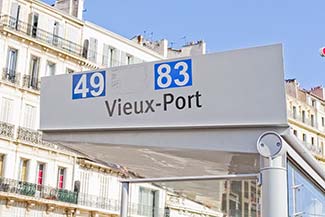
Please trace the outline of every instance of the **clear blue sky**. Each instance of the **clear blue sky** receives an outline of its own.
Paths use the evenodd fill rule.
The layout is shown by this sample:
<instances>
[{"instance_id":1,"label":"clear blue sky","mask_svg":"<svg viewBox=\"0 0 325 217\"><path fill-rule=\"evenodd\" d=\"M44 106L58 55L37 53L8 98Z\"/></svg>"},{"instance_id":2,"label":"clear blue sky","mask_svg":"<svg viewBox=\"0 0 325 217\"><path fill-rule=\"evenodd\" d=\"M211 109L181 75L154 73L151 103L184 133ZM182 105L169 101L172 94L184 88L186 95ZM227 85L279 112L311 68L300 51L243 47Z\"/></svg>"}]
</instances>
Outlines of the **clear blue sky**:
<instances>
[{"instance_id":1,"label":"clear blue sky","mask_svg":"<svg viewBox=\"0 0 325 217\"><path fill-rule=\"evenodd\" d=\"M325 59L319 55L319 49L325 45L325 0L306 1L302 0L206 0L199 1L189 0L166 0L162 1L152 0L85 0L85 7L84 18L128 38L141 33L155 41L164 38L174 43L174 47L178 47L189 41L203 40L207 42L207 52L214 52L247 47L278 43L284 43L284 57L286 78L297 78L303 88L307 89L313 86L321 85L325 86ZM54 0L45 0L45 1L53 4Z\"/></svg>"}]
</instances>

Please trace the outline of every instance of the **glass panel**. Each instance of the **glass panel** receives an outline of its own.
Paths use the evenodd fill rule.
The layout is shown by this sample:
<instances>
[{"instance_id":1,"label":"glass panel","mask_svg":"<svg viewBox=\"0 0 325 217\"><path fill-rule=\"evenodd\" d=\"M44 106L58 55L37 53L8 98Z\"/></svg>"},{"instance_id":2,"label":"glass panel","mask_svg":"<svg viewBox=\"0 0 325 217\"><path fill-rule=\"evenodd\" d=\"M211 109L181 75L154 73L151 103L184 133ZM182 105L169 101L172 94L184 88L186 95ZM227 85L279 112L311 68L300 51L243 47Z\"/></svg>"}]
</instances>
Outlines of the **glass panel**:
<instances>
[{"instance_id":1,"label":"glass panel","mask_svg":"<svg viewBox=\"0 0 325 217\"><path fill-rule=\"evenodd\" d=\"M261 217L260 201L261 193L260 188L257 184L256 179L246 180L231 181L227 180L205 181L189 181L158 183L153 183L159 188L155 189L140 186L136 188L136 185L142 185L140 184L131 184L130 188L131 190L130 195L137 193L132 189L138 189L138 199L130 197L129 202L129 216L162 217L168 215L179 215L181 210L185 212L186 209L186 216L197 216L198 213L204 213L204 216L241 217ZM164 189L174 189L166 194L166 204L162 203L159 193Z\"/></svg>"},{"instance_id":2,"label":"glass panel","mask_svg":"<svg viewBox=\"0 0 325 217\"><path fill-rule=\"evenodd\" d=\"M289 208L289 216L292 217L298 216L305 217L316 217L325 216L325 193L320 190L311 180L311 179L307 177L292 164L289 161L288 166L288 186Z\"/></svg>"}]
</instances>

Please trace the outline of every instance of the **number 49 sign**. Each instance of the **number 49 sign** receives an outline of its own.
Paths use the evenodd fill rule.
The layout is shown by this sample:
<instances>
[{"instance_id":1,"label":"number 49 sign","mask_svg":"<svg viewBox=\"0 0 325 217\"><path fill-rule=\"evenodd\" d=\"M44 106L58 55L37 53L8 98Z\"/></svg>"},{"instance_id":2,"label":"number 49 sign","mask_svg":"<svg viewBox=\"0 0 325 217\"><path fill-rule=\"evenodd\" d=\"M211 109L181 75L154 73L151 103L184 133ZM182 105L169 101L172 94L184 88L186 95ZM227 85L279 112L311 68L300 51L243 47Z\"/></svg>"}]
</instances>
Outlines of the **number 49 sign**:
<instances>
[{"instance_id":1,"label":"number 49 sign","mask_svg":"<svg viewBox=\"0 0 325 217\"><path fill-rule=\"evenodd\" d=\"M72 78L72 98L73 100L78 99L90 98L95 97L105 96L106 75L104 70L99 72L93 72L78 74L74 74Z\"/></svg>"},{"instance_id":2,"label":"number 49 sign","mask_svg":"<svg viewBox=\"0 0 325 217\"><path fill-rule=\"evenodd\" d=\"M173 88L189 86L193 85L192 84L192 63L191 59L185 59L187 60L182 60L170 62L160 63L154 65L155 88L155 90Z\"/></svg>"}]
</instances>

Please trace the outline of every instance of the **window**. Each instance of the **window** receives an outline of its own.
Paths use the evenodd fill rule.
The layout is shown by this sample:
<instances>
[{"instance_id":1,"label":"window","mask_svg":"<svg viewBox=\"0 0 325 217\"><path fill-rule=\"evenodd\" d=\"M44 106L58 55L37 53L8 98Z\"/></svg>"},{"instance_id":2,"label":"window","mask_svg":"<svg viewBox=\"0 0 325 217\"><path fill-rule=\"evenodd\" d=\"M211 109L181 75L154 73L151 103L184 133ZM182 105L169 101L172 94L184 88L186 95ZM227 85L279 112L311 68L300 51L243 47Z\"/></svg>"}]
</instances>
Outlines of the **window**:
<instances>
[{"instance_id":1,"label":"window","mask_svg":"<svg viewBox=\"0 0 325 217\"><path fill-rule=\"evenodd\" d=\"M26 104L25 106L24 121L23 126L30 129L34 129L35 128L36 116L36 107L35 107L31 105Z\"/></svg>"},{"instance_id":2,"label":"window","mask_svg":"<svg viewBox=\"0 0 325 217\"><path fill-rule=\"evenodd\" d=\"M297 117L297 111L296 106L293 106L293 118L296 119Z\"/></svg>"},{"instance_id":3,"label":"window","mask_svg":"<svg viewBox=\"0 0 325 217\"><path fill-rule=\"evenodd\" d=\"M155 201L155 197L156 191L142 187L140 187L139 192L139 204L138 215L150 216L154 216Z\"/></svg>"},{"instance_id":4,"label":"window","mask_svg":"<svg viewBox=\"0 0 325 217\"><path fill-rule=\"evenodd\" d=\"M314 145L314 137L311 137L311 144Z\"/></svg>"},{"instance_id":5,"label":"window","mask_svg":"<svg viewBox=\"0 0 325 217\"><path fill-rule=\"evenodd\" d=\"M26 182L27 180L27 174L28 162L30 162L26 159L21 159L20 166L20 171L19 180Z\"/></svg>"},{"instance_id":6,"label":"window","mask_svg":"<svg viewBox=\"0 0 325 217\"><path fill-rule=\"evenodd\" d=\"M46 70L46 74L47 76L51 76L55 75L56 68L56 64L48 61L47 64Z\"/></svg>"},{"instance_id":7,"label":"window","mask_svg":"<svg viewBox=\"0 0 325 217\"><path fill-rule=\"evenodd\" d=\"M305 123L306 114L304 110L302 112L302 122Z\"/></svg>"},{"instance_id":8,"label":"window","mask_svg":"<svg viewBox=\"0 0 325 217\"><path fill-rule=\"evenodd\" d=\"M297 137L297 130L293 130L293 134Z\"/></svg>"},{"instance_id":9,"label":"window","mask_svg":"<svg viewBox=\"0 0 325 217\"><path fill-rule=\"evenodd\" d=\"M37 169L37 184L39 185L43 185L44 183L44 178L45 168L45 164L41 163L39 163Z\"/></svg>"},{"instance_id":10,"label":"window","mask_svg":"<svg viewBox=\"0 0 325 217\"><path fill-rule=\"evenodd\" d=\"M316 100L314 99L311 100L312 106L312 107L316 108Z\"/></svg>"},{"instance_id":11,"label":"window","mask_svg":"<svg viewBox=\"0 0 325 217\"><path fill-rule=\"evenodd\" d=\"M59 22L57 21L54 22L53 31L53 45L58 45L59 41Z\"/></svg>"},{"instance_id":12,"label":"window","mask_svg":"<svg viewBox=\"0 0 325 217\"><path fill-rule=\"evenodd\" d=\"M87 39L84 40L83 48L82 57L87 58L88 58L89 43L89 40Z\"/></svg>"},{"instance_id":13,"label":"window","mask_svg":"<svg viewBox=\"0 0 325 217\"><path fill-rule=\"evenodd\" d=\"M4 156L2 153L0 156L0 177L3 177L4 173L3 175L4 171Z\"/></svg>"},{"instance_id":14,"label":"window","mask_svg":"<svg viewBox=\"0 0 325 217\"><path fill-rule=\"evenodd\" d=\"M16 79L17 79L16 74L17 56L18 51L16 49L10 48L8 50L7 64L6 73L6 78L10 81L14 83L15 83Z\"/></svg>"},{"instance_id":15,"label":"window","mask_svg":"<svg viewBox=\"0 0 325 217\"><path fill-rule=\"evenodd\" d=\"M311 126L315 126L315 121L313 113L311 116Z\"/></svg>"},{"instance_id":16,"label":"window","mask_svg":"<svg viewBox=\"0 0 325 217\"><path fill-rule=\"evenodd\" d=\"M39 15L36 13L31 13L29 16L30 29L29 33L32 37L36 38L37 37L37 33L38 25Z\"/></svg>"},{"instance_id":17,"label":"window","mask_svg":"<svg viewBox=\"0 0 325 217\"><path fill-rule=\"evenodd\" d=\"M114 48L110 48L110 59L109 66L111 67L116 66L118 65L117 56L117 50Z\"/></svg>"},{"instance_id":18,"label":"window","mask_svg":"<svg viewBox=\"0 0 325 217\"><path fill-rule=\"evenodd\" d=\"M40 59L38 57L32 56L31 59L31 65L30 74L31 74L29 86L31 86L33 88L38 89L38 81L39 65Z\"/></svg>"},{"instance_id":19,"label":"window","mask_svg":"<svg viewBox=\"0 0 325 217\"><path fill-rule=\"evenodd\" d=\"M9 22L9 26L14 29L18 30L19 26L18 24L19 24L20 5L17 4L19 3L13 2L12 1L11 7L10 18Z\"/></svg>"},{"instance_id":20,"label":"window","mask_svg":"<svg viewBox=\"0 0 325 217\"><path fill-rule=\"evenodd\" d=\"M130 55L127 55L127 64L129 65L134 63L134 57Z\"/></svg>"},{"instance_id":21,"label":"window","mask_svg":"<svg viewBox=\"0 0 325 217\"><path fill-rule=\"evenodd\" d=\"M322 127L324 127L325 125L325 118L323 116L322 118Z\"/></svg>"},{"instance_id":22,"label":"window","mask_svg":"<svg viewBox=\"0 0 325 217\"><path fill-rule=\"evenodd\" d=\"M69 68L66 68L66 73L69 74L74 73L74 70Z\"/></svg>"},{"instance_id":23,"label":"window","mask_svg":"<svg viewBox=\"0 0 325 217\"><path fill-rule=\"evenodd\" d=\"M63 189L65 186L64 187L65 177L66 169L61 167L59 167L58 172L58 187L59 189Z\"/></svg>"},{"instance_id":24,"label":"window","mask_svg":"<svg viewBox=\"0 0 325 217\"><path fill-rule=\"evenodd\" d=\"M306 134L303 133L302 136L303 141L306 142L307 141L307 137Z\"/></svg>"},{"instance_id":25,"label":"window","mask_svg":"<svg viewBox=\"0 0 325 217\"><path fill-rule=\"evenodd\" d=\"M115 49L106 44L104 44L103 47L103 51L102 64L107 67L111 67L114 66L115 62L114 64L114 58L117 58L113 56L115 55Z\"/></svg>"},{"instance_id":26,"label":"window","mask_svg":"<svg viewBox=\"0 0 325 217\"><path fill-rule=\"evenodd\" d=\"M0 121L7 122L5 123L10 123L12 122L13 106L13 100L3 97L1 101L0 119Z\"/></svg>"}]
</instances>

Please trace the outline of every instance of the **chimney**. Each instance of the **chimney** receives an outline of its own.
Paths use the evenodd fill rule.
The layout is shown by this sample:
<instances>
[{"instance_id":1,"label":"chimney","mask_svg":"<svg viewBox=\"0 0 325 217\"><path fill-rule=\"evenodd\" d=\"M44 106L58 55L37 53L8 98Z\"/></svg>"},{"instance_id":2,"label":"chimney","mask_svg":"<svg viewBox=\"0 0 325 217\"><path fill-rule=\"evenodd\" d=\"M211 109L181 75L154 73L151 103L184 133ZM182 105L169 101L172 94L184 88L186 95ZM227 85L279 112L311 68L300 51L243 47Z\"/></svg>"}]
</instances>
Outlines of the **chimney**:
<instances>
[{"instance_id":1,"label":"chimney","mask_svg":"<svg viewBox=\"0 0 325 217\"><path fill-rule=\"evenodd\" d=\"M83 16L83 10L84 0L56 0L54 6L54 7L63 12L72 16L76 17L81 20L82 20Z\"/></svg>"},{"instance_id":2,"label":"chimney","mask_svg":"<svg viewBox=\"0 0 325 217\"><path fill-rule=\"evenodd\" d=\"M325 100L325 89L321 86L316 87L312 88L310 92L315 95L317 96L323 100Z\"/></svg>"}]
</instances>

